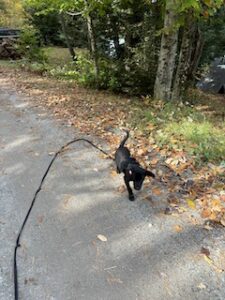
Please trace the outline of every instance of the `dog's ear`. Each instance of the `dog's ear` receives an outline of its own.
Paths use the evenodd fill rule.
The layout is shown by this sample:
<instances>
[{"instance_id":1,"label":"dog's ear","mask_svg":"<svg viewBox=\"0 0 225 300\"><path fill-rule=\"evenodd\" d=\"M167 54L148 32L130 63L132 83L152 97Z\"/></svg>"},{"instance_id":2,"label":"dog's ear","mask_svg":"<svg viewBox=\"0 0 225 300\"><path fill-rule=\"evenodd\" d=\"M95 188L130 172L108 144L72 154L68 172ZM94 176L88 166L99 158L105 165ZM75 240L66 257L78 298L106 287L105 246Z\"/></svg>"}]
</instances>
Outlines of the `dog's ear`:
<instances>
[{"instance_id":1,"label":"dog's ear","mask_svg":"<svg viewBox=\"0 0 225 300\"><path fill-rule=\"evenodd\" d=\"M146 170L145 173L145 175L151 177L155 178L155 174L150 171Z\"/></svg>"}]
</instances>

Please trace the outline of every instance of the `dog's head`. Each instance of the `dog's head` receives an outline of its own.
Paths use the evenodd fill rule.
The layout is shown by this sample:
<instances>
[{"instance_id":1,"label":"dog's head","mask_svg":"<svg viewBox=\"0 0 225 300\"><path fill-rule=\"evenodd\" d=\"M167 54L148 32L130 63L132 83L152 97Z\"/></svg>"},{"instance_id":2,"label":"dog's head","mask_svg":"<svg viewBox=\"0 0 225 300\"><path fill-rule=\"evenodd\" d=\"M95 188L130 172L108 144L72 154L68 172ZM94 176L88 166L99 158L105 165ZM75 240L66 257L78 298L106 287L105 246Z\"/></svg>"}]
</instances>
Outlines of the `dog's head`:
<instances>
[{"instance_id":1,"label":"dog's head","mask_svg":"<svg viewBox=\"0 0 225 300\"><path fill-rule=\"evenodd\" d=\"M146 176L155 177L155 175L150 171L146 170L141 167L137 165L131 165L128 170L129 176L132 181L133 181L135 191L136 190L140 190L142 186L144 180Z\"/></svg>"}]
</instances>

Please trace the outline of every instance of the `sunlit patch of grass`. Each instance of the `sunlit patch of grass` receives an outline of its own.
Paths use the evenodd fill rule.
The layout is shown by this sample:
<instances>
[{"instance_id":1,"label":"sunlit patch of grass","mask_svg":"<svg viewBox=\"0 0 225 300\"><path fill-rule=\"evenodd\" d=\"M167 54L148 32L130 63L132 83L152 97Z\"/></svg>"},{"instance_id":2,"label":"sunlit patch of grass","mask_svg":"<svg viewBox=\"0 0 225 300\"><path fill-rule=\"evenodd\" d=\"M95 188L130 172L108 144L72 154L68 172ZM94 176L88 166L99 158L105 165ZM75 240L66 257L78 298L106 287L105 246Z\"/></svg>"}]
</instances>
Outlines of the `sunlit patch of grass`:
<instances>
[{"instance_id":1,"label":"sunlit patch of grass","mask_svg":"<svg viewBox=\"0 0 225 300\"><path fill-rule=\"evenodd\" d=\"M170 102L157 101L153 100L146 101L140 104L134 109L134 113L132 115L132 121L134 126L136 126L145 131L149 124L158 127L162 127L169 123L174 122L174 121L178 122L186 118L192 121L204 121L206 117L202 113L196 110L193 106L189 104Z\"/></svg>"},{"instance_id":2,"label":"sunlit patch of grass","mask_svg":"<svg viewBox=\"0 0 225 300\"><path fill-rule=\"evenodd\" d=\"M167 145L172 147L170 148L180 148L186 150L190 154L194 156L198 162L202 161L203 162L221 162L225 157L225 132L223 128L216 128L213 124L206 121L201 122L189 121L185 119L179 122L172 122L167 124L162 130L156 131L156 141L161 145Z\"/></svg>"},{"instance_id":3,"label":"sunlit patch of grass","mask_svg":"<svg viewBox=\"0 0 225 300\"><path fill-rule=\"evenodd\" d=\"M54 66L60 66L62 67L71 63L72 61L68 48L58 47L45 47L44 49L46 56L47 56L49 65ZM80 55L78 54L88 51L84 49L76 49L78 48L74 49L76 53L76 55Z\"/></svg>"},{"instance_id":4,"label":"sunlit patch of grass","mask_svg":"<svg viewBox=\"0 0 225 300\"><path fill-rule=\"evenodd\" d=\"M10 68L17 68L18 66L17 61L13 60L0 60L0 66Z\"/></svg>"},{"instance_id":5,"label":"sunlit patch of grass","mask_svg":"<svg viewBox=\"0 0 225 300\"><path fill-rule=\"evenodd\" d=\"M165 147L172 149L182 149L186 151L195 158L196 162L200 163L207 162L222 162L225 157L225 125L221 118L219 123L217 118L213 119L213 117L191 105L189 102L185 103L177 103L171 102L165 103L161 101L155 101L150 99L146 102L145 98L141 105L137 105L136 108L131 116L131 121L132 125L148 135L152 135L155 139L157 144L161 147Z\"/></svg>"},{"instance_id":6,"label":"sunlit patch of grass","mask_svg":"<svg viewBox=\"0 0 225 300\"><path fill-rule=\"evenodd\" d=\"M48 59L48 63L51 65L58 65L63 66L71 62L71 57L67 48L57 47L47 47L43 49Z\"/></svg>"}]
</instances>

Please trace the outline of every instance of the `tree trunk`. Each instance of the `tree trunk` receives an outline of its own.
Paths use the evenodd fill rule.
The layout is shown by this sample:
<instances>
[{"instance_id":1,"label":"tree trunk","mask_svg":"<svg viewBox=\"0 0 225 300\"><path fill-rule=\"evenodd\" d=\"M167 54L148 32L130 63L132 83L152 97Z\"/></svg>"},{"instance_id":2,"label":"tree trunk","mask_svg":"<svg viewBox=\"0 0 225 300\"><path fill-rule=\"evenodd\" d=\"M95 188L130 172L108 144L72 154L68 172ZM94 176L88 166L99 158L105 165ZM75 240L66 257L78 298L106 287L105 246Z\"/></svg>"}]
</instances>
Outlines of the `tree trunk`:
<instances>
[{"instance_id":1,"label":"tree trunk","mask_svg":"<svg viewBox=\"0 0 225 300\"><path fill-rule=\"evenodd\" d=\"M178 40L178 31L175 27L176 16L175 12L173 8L175 5L175 0L168 0L166 6L165 16L164 21L164 31L162 35L160 52L159 55L158 66L155 83L154 90L154 98L169 101L171 98L171 91L173 78L175 67L177 50Z\"/></svg>"},{"instance_id":2,"label":"tree trunk","mask_svg":"<svg viewBox=\"0 0 225 300\"><path fill-rule=\"evenodd\" d=\"M194 74L196 71L202 51L203 41L200 37L199 30L197 25L194 21L193 15L189 14L186 21L185 27L183 31L181 46L178 64L175 78L173 87L172 100L177 100L181 99L183 94L187 88L190 81L194 78Z\"/></svg>"},{"instance_id":3,"label":"tree trunk","mask_svg":"<svg viewBox=\"0 0 225 300\"><path fill-rule=\"evenodd\" d=\"M77 60L75 52L71 44L68 36L67 31L65 20L63 13L61 13L59 14L60 18L60 21L62 26L62 30L65 37L66 43L70 53L72 60L75 61Z\"/></svg>"},{"instance_id":4,"label":"tree trunk","mask_svg":"<svg viewBox=\"0 0 225 300\"><path fill-rule=\"evenodd\" d=\"M93 22L90 14L88 11L88 4L87 0L84 0L85 2L86 7L87 11L86 18L88 31L88 35L90 44L91 54L94 61L94 66L95 70L96 82L98 86L99 73L98 56L96 44L95 34L94 33Z\"/></svg>"},{"instance_id":5,"label":"tree trunk","mask_svg":"<svg viewBox=\"0 0 225 300\"><path fill-rule=\"evenodd\" d=\"M193 48L193 38L195 34L196 29L196 25L194 21L194 19L190 11L190 13L187 17L185 26L183 30L181 45L176 73L172 92L172 100L179 100L185 90L187 86L187 80L190 68Z\"/></svg>"},{"instance_id":6,"label":"tree trunk","mask_svg":"<svg viewBox=\"0 0 225 300\"><path fill-rule=\"evenodd\" d=\"M195 40L195 45L194 50L192 54L191 63L189 72L188 77L189 80L193 80L195 78L195 74L198 67L199 63L202 53L204 44L204 40L201 32L198 26L195 35L194 42Z\"/></svg>"}]
</instances>

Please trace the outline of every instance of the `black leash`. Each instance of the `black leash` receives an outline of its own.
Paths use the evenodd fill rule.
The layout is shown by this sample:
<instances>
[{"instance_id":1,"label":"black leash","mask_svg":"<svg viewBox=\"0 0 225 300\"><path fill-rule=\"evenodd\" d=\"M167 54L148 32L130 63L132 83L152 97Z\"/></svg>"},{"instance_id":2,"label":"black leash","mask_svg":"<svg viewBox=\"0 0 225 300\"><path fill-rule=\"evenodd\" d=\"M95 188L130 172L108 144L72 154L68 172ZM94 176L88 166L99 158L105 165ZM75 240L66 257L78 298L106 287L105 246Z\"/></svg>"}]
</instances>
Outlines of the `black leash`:
<instances>
[{"instance_id":1,"label":"black leash","mask_svg":"<svg viewBox=\"0 0 225 300\"><path fill-rule=\"evenodd\" d=\"M42 178L38 188L35 193L28 211L17 236L16 243L14 251L14 270L13 268L14 276L14 298L15 300L19 300L19 296L18 277L17 256L17 251L20 246L20 239L25 226L30 214L36 200L37 196L41 190L45 179L50 169L58 155L67 147L75 142L84 141L88 143L92 146L106 155L110 158L114 159L111 157L103 150L90 141L84 138L79 138L71 141L66 144L59 149L54 155L45 172L43 177Z\"/></svg>"}]
</instances>

